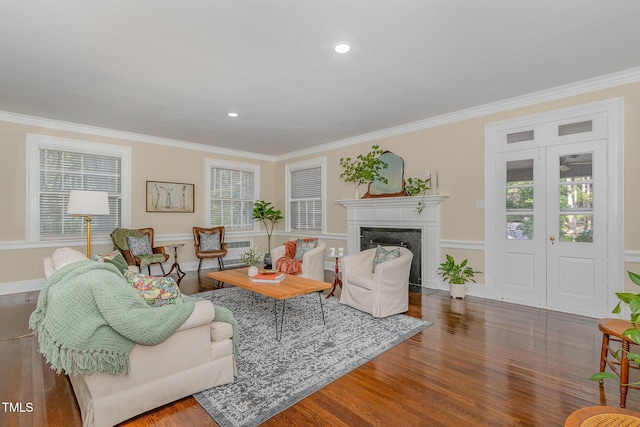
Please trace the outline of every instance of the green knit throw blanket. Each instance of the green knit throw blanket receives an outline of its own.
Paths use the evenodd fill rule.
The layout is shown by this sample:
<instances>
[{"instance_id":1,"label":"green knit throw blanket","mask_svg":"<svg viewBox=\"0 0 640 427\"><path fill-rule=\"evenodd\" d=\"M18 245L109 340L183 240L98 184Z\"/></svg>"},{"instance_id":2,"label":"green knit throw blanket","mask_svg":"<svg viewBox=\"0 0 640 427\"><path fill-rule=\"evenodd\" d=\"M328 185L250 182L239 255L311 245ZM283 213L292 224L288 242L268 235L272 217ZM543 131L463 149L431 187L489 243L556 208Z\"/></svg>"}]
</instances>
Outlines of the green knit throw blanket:
<instances>
[{"instance_id":1,"label":"green knit throw blanket","mask_svg":"<svg viewBox=\"0 0 640 427\"><path fill-rule=\"evenodd\" d=\"M31 315L29 323L30 327L38 337L41 352L54 370L72 375L102 372L113 374L130 374L129 356L135 344L156 345L170 337L187 319L195 309L195 298L178 298L174 304L156 308L150 307L112 264L83 260L67 265L50 276L40 293L36 309Z\"/></svg>"}]
</instances>

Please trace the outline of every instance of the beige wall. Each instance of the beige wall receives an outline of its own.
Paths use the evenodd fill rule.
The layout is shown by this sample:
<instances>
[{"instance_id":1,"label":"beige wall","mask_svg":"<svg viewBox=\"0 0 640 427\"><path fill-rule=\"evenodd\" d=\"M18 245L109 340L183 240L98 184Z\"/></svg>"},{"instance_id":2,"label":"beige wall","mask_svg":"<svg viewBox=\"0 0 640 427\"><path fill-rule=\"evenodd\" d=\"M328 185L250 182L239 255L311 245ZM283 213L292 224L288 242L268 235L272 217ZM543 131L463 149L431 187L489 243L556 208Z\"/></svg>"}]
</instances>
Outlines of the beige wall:
<instances>
[{"instance_id":1,"label":"beige wall","mask_svg":"<svg viewBox=\"0 0 640 427\"><path fill-rule=\"evenodd\" d=\"M402 157L405 163L405 177L424 177L425 167L432 171L432 178L438 172L440 193L450 197L442 204L442 240L477 243L481 248L484 242L484 209L476 207L476 200L484 199L484 126L489 123L617 97L625 97L625 172L624 176L625 184L625 250L630 251L640 250L640 200L640 193L637 189L640 182L640 170L636 165L640 155L640 121L637 114L640 109L640 83L636 83L489 115L350 146L340 149L279 162L275 179L280 182L284 179L284 165L288 162L294 162L319 156L327 156L327 233L346 233L346 209L336 204L335 200L353 198L353 185L342 181L339 176L342 171L339 165L339 157L353 157L368 152L373 144L377 144L383 149L392 151ZM469 258L470 265L479 270L484 270L484 251L449 249L444 244L441 256L449 252L457 258ZM640 272L640 266L631 263L626 266ZM339 242L328 242L332 246L339 246ZM481 284L484 279L480 274L477 281Z\"/></svg>"},{"instance_id":2,"label":"beige wall","mask_svg":"<svg viewBox=\"0 0 640 427\"><path fill-rule=\"evenodd\" d=\"M3 273L0 279L0 287L5 283L39 279L43 277L42 258L52 252L55 248L19 248L26 238L26 134L42 134L82 141L89 141L130 147L132 164L131 179L131 226L135 228L142 227L153 227L157 236L189 236L193 225L205 226L206 222L206 210L203 204L205 197L205 157L259 164L261 169L261 197L272 200L275 196L274 162L253 160L182 148L69 132L58 131L0 121L0 135L2 155L0 159L0 193L8 203L0 203L0 246L10 246L10 249L0 250L0 268ZM195 183L195 213L146 213L146 180ZM183 242L187 245L180 253L181 262L196 261L195 255L192 250L193 238L183 239L173 239L172 242ZM92 253L107 253L112 245L99 241L92 246ZM266 248L266 238L260 235L253 238L256 243ZM84 251L87 245L78 245L77 249ZM5 244L16 241L17 245Z\"/></svg>"},{"instance_id":3,"label":"beige wall","mask_svg":"<svg viewBox=\"0 0 640 427\"><path fill-rule=\"evenodd\" d=\"M274 201L277 208L285 210L284 169L286 164L322 156L326 157L327 175L327 246L345 246L346 210L336 200L353 198L353 185L340 180L339 158L369 152L371 145L376 144L401 156L405 162L405 176L423 177L425 167L439 174L440 193L450 196L442 205L442 240L471 242L482 248L484 241L484 209L476 207L476 200L484 199L484 126L488 123L616 97L625 97L625 210L625 251L640 251L640 194L637 190L640 174L636 163L640 156L640 122L637 117L640 106L640 83L636 83L489 115L341 148L272 163L233 158L233 160L260 163L262 174L261 198ZM190 150L40 129L28 126L0 122L0 133L2 152L0 159L0 189L8 203L0 204L0 242L23 240L25 235L25 161L24 146L26 133L44 133L71 138L132 146L134 168L132 178L133 226L153 226L159 234L178 234L190 232L191 224L204 223L204 213L201 201L204 197L204 156L227 158ZM144 212L144 182L149 179L196 183L196 213L192 214L154 214ZM35 279L42 276L41 259L50 249L3 250L0 264L4 273L1 282ZM468 257L472 266L481 271L484 267L484 252L480 250L455 250L444 247L442 253L449 252L459 257ZM280 223L273 246L288 237L282 233L284 223ZM627 268L640 269L637 264L627 264ZM266 239L258 244L266 248Z\"/></svg>"}]
</instances>

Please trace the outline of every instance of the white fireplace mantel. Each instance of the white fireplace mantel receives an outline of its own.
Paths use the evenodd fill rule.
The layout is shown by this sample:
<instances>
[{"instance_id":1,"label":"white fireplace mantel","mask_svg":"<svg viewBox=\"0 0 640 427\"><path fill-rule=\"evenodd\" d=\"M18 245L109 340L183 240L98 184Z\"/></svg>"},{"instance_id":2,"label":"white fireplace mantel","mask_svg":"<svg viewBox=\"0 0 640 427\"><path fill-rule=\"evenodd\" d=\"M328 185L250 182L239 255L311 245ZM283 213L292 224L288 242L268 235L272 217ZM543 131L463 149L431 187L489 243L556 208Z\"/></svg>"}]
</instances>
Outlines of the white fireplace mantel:
<instances>
[{"instance_id":1,"label":"white fireplace mantel","mask_svg":"<svg viewBox=\"0 0 640 427\"><path fill-rule=\"evenodd\" d=\"M422 234L422 263L422 286L437 289L438 285L437 271L440 254L440 204L449 196L439 195L429 195L423 197L394 197L341 200L336 201L347 208L347 253L352 254L360 251L360 243L361 227L408 228L420 229ZM424 208L420 214L416 210L421 199L424 203Z\"/></svg>"}]
</instances>

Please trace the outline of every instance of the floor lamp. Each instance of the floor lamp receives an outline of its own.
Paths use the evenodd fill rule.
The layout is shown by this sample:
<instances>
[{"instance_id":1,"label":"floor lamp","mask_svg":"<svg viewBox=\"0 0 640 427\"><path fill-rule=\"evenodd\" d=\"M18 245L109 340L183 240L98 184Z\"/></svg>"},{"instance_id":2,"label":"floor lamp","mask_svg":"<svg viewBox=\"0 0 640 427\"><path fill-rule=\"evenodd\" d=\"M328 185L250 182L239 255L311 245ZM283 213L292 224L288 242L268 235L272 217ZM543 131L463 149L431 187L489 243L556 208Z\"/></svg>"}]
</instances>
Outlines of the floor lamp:
<instances>
[{"instance_id":1,"label":"floor lamp","mask_svg":"<svg viewBox=\"0 0 640 427\"><path fill-rule=\"evenodd\" d=\"M106 215L110 214L108 196L108 192L71 190L69 194L69 200L67 212L69 214L73 214L77 217L84 217L86 222L87 236L87 257L91 258L90 245L91 215Z\"/></svg>"}]
</instances>

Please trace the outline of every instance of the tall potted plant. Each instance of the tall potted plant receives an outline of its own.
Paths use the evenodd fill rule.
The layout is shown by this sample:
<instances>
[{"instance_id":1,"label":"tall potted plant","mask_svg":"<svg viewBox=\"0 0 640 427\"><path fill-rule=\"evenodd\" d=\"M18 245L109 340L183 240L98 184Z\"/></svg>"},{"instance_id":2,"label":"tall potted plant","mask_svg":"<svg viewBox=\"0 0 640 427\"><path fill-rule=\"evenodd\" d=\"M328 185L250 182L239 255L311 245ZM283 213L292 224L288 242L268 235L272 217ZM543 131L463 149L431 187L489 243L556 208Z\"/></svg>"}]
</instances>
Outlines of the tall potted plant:
<instances>
[{"instance_id":1,"label":"tall potted plant","mask_svg":"<svg viewBox=\"0 0 640 427\"><path fill-rule=\"evenodd\" d=\"M359 186L363 184L367 184L375 180L378 180L386 183L388 180L380 175L380 171L386 168L387 164L378 157L385 152L377 145L373 145L371 151L365 155L360 154L354 159L348 157L339 159L339 163L343 170L340 176L347 182L353 182L355 187L354 192L354 198L360 199Z\"/></svg>"},{"instance_id":2,"label":"tall potted plant","mask_svg":"<svg viewBox=\"0 0 640 427\"><path fill-rule=\"evenodd\" d=\"M265 255L263 260L268 268L270 268L272 263L271 258L271 238L274 226L283 218L281 210L277 209L271 205L271 202L267 202L263 200L260 200L255 202L253 210L253 218L264 224L268 238L268 251Z\"/></svg>"},{"instance_id":3,"label":"tall potted plant","mask_svg":"<svg viewBox=\"0 0 640 427\"><path fill-rule=\"evenodd\" d=\"M438 271L443 279L450 284L450 294L452 298L465 298L466 294L466 284L470 282L476 282L473 276L481 271L474 271L471 267L467 266L468 260L466 259L460 263L456 263L455 259L450 255L446 254L446 262L440 264Z\"/></svg>"}]
</instances>

